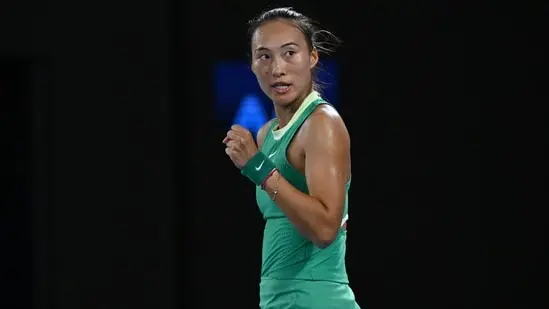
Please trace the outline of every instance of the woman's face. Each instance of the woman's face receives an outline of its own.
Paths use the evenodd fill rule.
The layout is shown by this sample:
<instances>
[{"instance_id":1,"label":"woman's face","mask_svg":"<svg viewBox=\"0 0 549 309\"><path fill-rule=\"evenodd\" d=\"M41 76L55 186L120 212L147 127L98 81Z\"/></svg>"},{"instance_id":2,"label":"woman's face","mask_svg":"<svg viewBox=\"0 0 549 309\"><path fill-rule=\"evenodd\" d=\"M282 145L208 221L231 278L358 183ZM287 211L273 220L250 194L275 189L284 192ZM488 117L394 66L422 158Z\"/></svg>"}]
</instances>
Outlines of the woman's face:
<instances>
[{"instance_id":1,"label":"woman's face","mask_svg":"<svg viewBox=\"0 0 549 309\"><path fill-rule=\"evenodd\" d=\"M291 21L281 20L274 20L264 24L255 31L252 37L252 69L264 93L276 104L286 106L307 95L312 86L312 68L318 63L318 54L316 50L311 51L303 34Z\"/></svg>"}]
</instances>

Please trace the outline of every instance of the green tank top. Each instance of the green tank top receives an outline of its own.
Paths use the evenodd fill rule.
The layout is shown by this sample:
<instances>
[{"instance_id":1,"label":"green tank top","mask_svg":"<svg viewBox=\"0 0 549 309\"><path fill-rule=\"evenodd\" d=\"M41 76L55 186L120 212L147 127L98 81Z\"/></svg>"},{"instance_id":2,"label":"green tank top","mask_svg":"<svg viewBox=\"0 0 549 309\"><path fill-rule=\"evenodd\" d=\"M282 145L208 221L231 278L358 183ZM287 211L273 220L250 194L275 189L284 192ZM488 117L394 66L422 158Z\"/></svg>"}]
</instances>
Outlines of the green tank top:
<instances>
[{"instance_id":1,"label":"green tank top","mask_svg":"<svg viewBox=\"0 0 549 309\"><path fill-rule=\"evenodd\" d=\"M326 248L320 249L298 231L267 193L257 186L256 191L256 200L262 214L266 221L263 238L261 279L268 279L326 280L335 282L348 283L348 279L345 266L346 238L346 231L340 228L337 238ZM284 178L296 188L302 192L309 194L305 176L288 162L286 154L289 145L301 126L310 115L319 105L328 103L314 93L307 98L310 99L302 111L298 110L288 125L283 128L286 132L281 136L275 136L273 129L278 126L278 121L274 120L270 127L260 150L272 160ZM348 192L350 185L350 180L346 185L347 191L342 221L346 220L348 209Z\"/></svg>"}]
</instances>

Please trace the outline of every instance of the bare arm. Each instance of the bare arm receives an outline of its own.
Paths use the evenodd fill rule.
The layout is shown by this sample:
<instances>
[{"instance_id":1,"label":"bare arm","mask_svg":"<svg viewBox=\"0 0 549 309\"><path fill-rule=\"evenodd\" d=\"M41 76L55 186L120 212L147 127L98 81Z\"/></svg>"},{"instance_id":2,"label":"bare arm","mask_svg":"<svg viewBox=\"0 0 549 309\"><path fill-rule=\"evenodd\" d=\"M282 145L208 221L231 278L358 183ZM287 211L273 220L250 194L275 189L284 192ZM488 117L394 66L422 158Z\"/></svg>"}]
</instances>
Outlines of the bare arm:
<instances>
[{"instance_id":1,"label":"bare arm","mask_svg":"<svg viewBox=\"0 0 549 309\"><path fill-rule=\"evenodd\" d=\"M276 203L294 225L307 237L320 248L325 248L334 240L340 227L345 200L345 186L350 174L350 140L348 132L343 122L337 113L331 108L323 108L320 112L316 112L310 116L304 132L305 144L305 172L309 191L308 195L298 190L280 175L276 174L267 180L265 190L271 194L277 190Z\"/></svg>"}]
</instances>

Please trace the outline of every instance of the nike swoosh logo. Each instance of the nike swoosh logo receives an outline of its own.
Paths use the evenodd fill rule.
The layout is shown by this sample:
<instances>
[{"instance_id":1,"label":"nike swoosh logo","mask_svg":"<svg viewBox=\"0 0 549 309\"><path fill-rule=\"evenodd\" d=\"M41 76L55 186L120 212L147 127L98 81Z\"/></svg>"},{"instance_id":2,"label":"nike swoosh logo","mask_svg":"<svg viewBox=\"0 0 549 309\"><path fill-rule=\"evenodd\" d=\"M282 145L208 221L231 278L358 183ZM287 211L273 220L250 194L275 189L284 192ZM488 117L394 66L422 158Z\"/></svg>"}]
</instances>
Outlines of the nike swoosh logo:
<instances>
[{"instance_id":1,"label":"nike swoosh logo","mask_svg":"<svg viewBox=\"0 0 549 309\"><path fill-rule=\"evenodd\" d=\"M268 157L269 159L273 157L278 151L275 151L275 152L269 155Z\"/></svg>"},{"instance_id":2,"label":"nike swoosh logo","mask_svg":"<svg viewBox=\"0 0 549 309\"><path fill-rule=\"evenodd\" d=\"M259 166L255 167L255 170L258 171L260 170L265 161L264 159Z\"/></svg>"}]
</instances>

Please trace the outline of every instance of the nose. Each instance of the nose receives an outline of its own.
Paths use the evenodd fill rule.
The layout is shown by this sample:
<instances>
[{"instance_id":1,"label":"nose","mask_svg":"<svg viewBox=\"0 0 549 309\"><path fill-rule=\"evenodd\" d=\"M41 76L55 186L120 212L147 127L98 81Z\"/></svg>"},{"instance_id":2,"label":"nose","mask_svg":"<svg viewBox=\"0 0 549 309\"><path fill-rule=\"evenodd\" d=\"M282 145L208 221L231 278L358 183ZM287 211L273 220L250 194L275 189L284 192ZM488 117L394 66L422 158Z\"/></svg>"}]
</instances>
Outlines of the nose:
<instances>
[{"instance_id":1,"label":"nose","mask_svg":"<svg viewBox=\"0 0 549 309\"><path fill-rule=\"evenodd\" d=\"M280 59L280 57L273 57L273 60L271 66L271 73L273 76L274 77L279 77L285 75L285 65L283 59Z\"/></svg>"}]
</instances>

